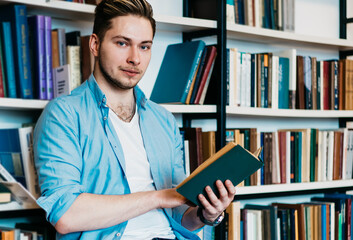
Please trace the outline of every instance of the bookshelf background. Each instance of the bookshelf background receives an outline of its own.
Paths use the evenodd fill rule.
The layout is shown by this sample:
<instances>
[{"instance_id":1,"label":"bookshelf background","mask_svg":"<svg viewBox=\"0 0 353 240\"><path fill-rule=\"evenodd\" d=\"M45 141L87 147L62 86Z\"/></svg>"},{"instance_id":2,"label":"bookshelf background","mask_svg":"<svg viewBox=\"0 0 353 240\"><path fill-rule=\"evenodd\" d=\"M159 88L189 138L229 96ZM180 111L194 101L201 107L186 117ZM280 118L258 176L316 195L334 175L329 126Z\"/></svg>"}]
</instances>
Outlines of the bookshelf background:
<instances>
[{"instance_id":1,"label":"bookshelf background","mask_svg":"<svg viewBox=\"0 0 353 240\"><path fill-rule=\"evenodd\" d=\"M297 48L297 55L306 55L315 56L319 59L329 59L338 58L340 51L353 49L353 40L339 39L339 1L323 0L296 0L295 14L296 18L296 29L294 33L257 28L235 24L227 24L227 48L236 47L239 51L254 52L269 52L292 48ZM259 131L276 131L277 129L293 127L299 128L337 129L341 118L348 119L353 118L353 111L294 110L249 108L226 106L226 128L257 127ZM182 0L165 1L161 0L151 0L155 13L157 24L157 31L152 52L152 59L149 68L141 82L140 86L149 97L167 46L171 44L181 42L185 32L217 28L217 22L212 20L198 19L183 17ZM49 15L53 17L53 29L59 27L65 27L66 31L81 30L81 35L91 34L94 6L54 0L49 1L41 0L2 0L0 5L11 3L25 4L28 8L28 14L38 14ZM237 193L243 204L247 202L272 202L275 197L282 196L283 200L292 202L305 201L314 195L319 195L323 192L338 189L344 190L353 188L353 180L342 180L342 181L256 186L238 188ZM34 122L48 102L44 100L31 100L0 98L0 128L16 126L22 123ZM183 123L183 114L199 114L216 113L218 108L214 105L179 105L165 104L164 107L174 113L181 127ZM21 206L12 203L0 207L0 219L16 212L16 216L26 216L25 211L21 210ZM211 120L198 119L191 122L192 127L202 127L204 131L216 130L216 120ZM216 37L203 38L207 44L215 43ZM2 219L0 223L7 220Z\"/></svg>"}]
</instances>

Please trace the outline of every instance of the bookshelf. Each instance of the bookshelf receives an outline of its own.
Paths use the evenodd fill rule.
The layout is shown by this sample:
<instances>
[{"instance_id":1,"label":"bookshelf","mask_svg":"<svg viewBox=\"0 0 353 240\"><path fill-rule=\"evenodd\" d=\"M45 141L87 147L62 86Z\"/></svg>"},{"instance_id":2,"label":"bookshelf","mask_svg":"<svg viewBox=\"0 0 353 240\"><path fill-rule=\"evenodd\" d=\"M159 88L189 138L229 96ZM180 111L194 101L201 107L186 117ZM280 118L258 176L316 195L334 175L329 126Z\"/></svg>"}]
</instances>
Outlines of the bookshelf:
<instances>
[{"instance_id":1,"label":"bookshelf","mask_svg":"<svg viewBox=\"0 0 353 240\"><path fill-rule=\"evenodd\" d=\"M181 34L209 30L217 30L218 42L224 49L228 41L249 41L254 44L277 46L290 48L294 46L298 48L312 48L318 50L323 49L333 51L344 51L353 49L353 41L328 37L322 37L258 28L236 24L225 24L224 18L217 22L217 21L179 16L159 15L157 10L154 15L157 23L157 31L172 33L174 39L170 42L182 40ZM279 123L285 126L282 121L288 118L304 120L318 120L322 121L333 119L337 120L337 127L339 119L353 118L353 111L315 110L299 110L277 109L251 108L225 106L225 87L221 91L220 102L216 105L183 105L163 104L162 106L177 115L183 115L194 114L198 115L207 114L216 114L218 121L217 130L221 132L221 139L224 136L226 118L235 118L242 117L244 122L255 117L258 125L264 119L268 118L272 119L276 118L274 125ZM241 200L265 197L274 197L281 195L324 192L336 189L353 189L353 180L340 180L338 181L284 184L242 187L237 189L237 194ZM48 1L42 0L1 0L0 6L9 3L26 4L29 14L45 14L61 20L92 22L94 14L94 6L55 0ZM49 102L44 100L31 100L0 98L0 114L16 111L20 112L25 111L22 115L40 112ZM25 216L26 210L13 203L0 207L0 217L5 218L10 215ZM221 78L225 84L225 75L223 71ZM224 64L226 58L220 57ZM222 147L224 139L220 140ZM34 214L39 213L34 210Z\"/></svg>"}]
</instances>

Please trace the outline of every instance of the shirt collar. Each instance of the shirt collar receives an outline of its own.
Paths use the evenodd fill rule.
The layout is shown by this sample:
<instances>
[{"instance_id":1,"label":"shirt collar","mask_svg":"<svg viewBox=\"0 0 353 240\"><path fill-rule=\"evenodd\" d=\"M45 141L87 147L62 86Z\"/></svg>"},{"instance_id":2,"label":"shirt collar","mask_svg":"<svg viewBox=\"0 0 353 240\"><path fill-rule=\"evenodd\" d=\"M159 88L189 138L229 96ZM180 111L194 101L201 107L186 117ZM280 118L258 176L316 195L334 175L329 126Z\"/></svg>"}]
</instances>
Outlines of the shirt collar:
<instances>
[{"instance_id":1,"label":"shirt collar","mask_svg":"<svg viewBox=\"0 0 353 240\"><path fill-rule=\"evenodd\" d=\"M102 103L106 103L106 97L105 95L99 87L93 74L94 73L92 73L89 78L87 82L88 82L88 85L96 100L98 104L98 106L101 106ZM138 86L135 86L134 89L135 98L136 98L137 107L140 108L140 107L145 108L145 107L147 100L144 93L143 92Z\"/></svg>"}]
</instances>

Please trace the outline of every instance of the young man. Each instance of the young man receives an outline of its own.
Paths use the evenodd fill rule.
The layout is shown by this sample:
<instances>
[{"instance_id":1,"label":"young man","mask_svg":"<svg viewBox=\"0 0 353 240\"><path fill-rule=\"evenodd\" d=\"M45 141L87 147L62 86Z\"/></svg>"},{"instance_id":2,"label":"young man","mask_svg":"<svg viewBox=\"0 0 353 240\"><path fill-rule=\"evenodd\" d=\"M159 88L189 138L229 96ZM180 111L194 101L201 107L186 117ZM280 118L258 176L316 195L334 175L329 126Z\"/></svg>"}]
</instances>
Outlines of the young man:
<instances>
[{"instance_id":1,"label":"young man","mask_svg":"<svg viewBox=\"0 0 353 240\"><path fill-rule=\"evenodd\" d=\"M152 7L144 0L104 0L97 6L93 32L90 41L90 48L96 59L93 73L87 81L69 95L50 101L36 125L34 141L35 158L42 194L37 203L47 212L47 218L56 228L60 239L199 239L193 232L207 223L211 224L216 221L233 199L235 192L233 184L228 180L224 184L218 180L219 199L207 186L206 191L210 202L201 194L199 198L205 208L188 207L186 199L175 191L175 186L185 178L182 159L181 140L178 127L173 116L163 108L147 99L137 85L145 72L150 61L152 43L155 31L155 22L152 16Z\"/></svg>"}]
</instances>

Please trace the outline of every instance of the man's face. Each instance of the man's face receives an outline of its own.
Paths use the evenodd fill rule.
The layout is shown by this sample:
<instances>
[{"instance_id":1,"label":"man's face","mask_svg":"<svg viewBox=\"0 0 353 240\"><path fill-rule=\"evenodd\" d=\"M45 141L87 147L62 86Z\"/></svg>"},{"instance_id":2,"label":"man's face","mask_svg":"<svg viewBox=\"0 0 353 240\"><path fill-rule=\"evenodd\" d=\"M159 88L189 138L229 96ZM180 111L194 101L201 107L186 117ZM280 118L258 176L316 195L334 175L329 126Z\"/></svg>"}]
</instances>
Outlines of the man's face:
<instances>
[{"instance_id":1,"label":"man's face","mask_svg":"<svg viewBox=\"0 0 353 240\"><path fill-rule=\"evenodd\" d=\"M130 89L137 85L144 74L150 61L151 55L151 50L153 37L153 33L151 24L147 19L137 16L130 15L126 16L122 16L112 19L112 26L106 33L104 38L100 43L98 57L98 62L100 70L107 81L110 84L121 89Z\"/></svg>"}]
</instances>

